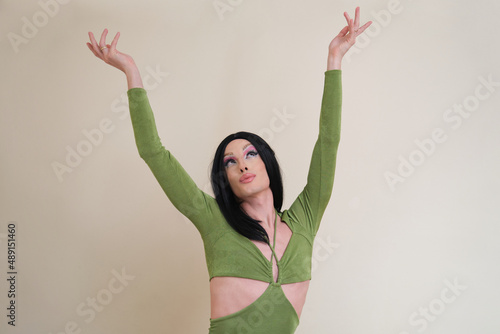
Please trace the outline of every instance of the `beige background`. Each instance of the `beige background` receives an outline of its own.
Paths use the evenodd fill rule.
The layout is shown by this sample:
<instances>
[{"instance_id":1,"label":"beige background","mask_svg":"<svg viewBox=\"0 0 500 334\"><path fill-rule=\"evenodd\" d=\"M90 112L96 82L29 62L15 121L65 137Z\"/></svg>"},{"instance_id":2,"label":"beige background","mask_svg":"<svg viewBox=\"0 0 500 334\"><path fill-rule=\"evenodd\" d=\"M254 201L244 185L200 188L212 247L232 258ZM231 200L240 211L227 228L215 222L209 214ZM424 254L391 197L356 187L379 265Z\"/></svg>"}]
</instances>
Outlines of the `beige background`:
<instances>
[{"instance_id":1,"label":"beige background","mask_svg":"<svg viewBox=\"0 0 500 334\"><path fill-rule=\"evenodd\" d=\"M303 187L317 130L328 44L344 25L343 10L353 15L355 5L361 5L362 19L376 22L343 62L343 121L334 192L315 243L313 280L297 333L455 333L498 333L499 277L499 137L498 133L500 86L485 87L480 78L500 83L498 34L500 5L493 1L310 1L208 0L186 1L72 1L65 3L9 0L0 2L1 116L0 213L1 333L206 333L209 325L209 284L202 244L196 229L173 208L143 161L138 157L126 104L121 99L126 92L125 75L95 58L85 45L88 30L99 35L107 27L112 38L120 30L119 50L132 55L149 84L148 92L162 140L201 187L208 190L209 165L217 145L227 134L243 129L262 134L276 150L284 172L287 208ZM7 326L6 231L8 222L17 222L17 327ZM401 159L411 159L418 165L391 188L385 173L397 174ZM69 150L87 153L58 177L53 164L65 164ZM424 156L415 142L432 139L433 131L441 131L432 153ZM107 131L91 145L84 133L102 125ZM473 111L465 118L447 110L464 102ZM121 283L114 276L123 271L130 278ZM230 9L218 15L216 4L226 4ZM12 44L13 34L26 39L19 45ZM36 21L37 32L26 27ZM459 284L453 293L447 284ZM149 72L164 72L155 79ZM88 303L95 299L97 312Z\"/></svg>"}]
</instances>

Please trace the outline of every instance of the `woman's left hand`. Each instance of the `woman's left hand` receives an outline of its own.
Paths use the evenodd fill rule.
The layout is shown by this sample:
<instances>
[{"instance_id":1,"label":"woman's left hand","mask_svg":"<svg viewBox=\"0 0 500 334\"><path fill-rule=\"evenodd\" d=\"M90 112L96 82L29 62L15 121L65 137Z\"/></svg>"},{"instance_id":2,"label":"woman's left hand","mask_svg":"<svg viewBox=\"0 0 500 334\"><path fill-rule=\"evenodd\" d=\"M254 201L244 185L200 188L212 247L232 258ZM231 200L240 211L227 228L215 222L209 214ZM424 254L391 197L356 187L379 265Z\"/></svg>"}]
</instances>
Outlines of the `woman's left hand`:
<instances>
[{"instance_id":1,"label":"woman's left hand","mask_svg":"<svg viewBox=\"0 0 500 334\"><path fill-rule=\"evenodd\" d=\"M331 42L329 46L329 62L341 64L340 63L343 57L347 52L355 43L356 37L363 33L365 29L366 29L371 25L372 21L369 21L360 27L360 9L358 6L355 10L355 16L354 20L350 18L347 12L343 12L345 17L348 25L343 28L339 33Z\"/></svg>"}]
</instances>

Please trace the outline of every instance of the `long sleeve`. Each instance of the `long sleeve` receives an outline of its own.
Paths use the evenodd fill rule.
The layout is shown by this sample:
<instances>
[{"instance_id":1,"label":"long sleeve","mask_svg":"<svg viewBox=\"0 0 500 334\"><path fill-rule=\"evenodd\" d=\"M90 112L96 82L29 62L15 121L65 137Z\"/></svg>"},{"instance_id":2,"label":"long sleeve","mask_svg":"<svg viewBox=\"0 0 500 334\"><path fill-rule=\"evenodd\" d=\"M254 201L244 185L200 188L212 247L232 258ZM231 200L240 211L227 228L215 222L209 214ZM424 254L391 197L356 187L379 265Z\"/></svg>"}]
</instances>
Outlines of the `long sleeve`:
<instances>
[{"instance_id":1,"label":"long sleeve","mask_svg":"<svg viewBox=\"0 0 500 334\"><path fill-rule=\"evenodd\" d=\"M314 236L318 232L320 222L330 199L333 187L337 153L338 146L340 141L341 125L342 88L341 81L341 70L330 70L325 72L325 81L321 109L319 129L319 135L313 150L306 186L291 206L289 210L289 214L294 216L296 220L302 222L307 225L306 227Z\"/></svg>"},{"instance_id":2,"label":"long sleeve","mask_svg":"<svg viewBox=\"0 0 500 334\"><path fill-rule=\"evenodd\" d=\"M174 206L189 219L193 222L202 235L207 231L211 212L215 210L217 205L214 198L199 189L192 179L171 153L163 146L157 132L154 116L147 96L147 92L142 88L133 88L128 90L129 106L136 144L141 158L145 161L151 170L165 193Z\"/></svg>"}]
</instances>

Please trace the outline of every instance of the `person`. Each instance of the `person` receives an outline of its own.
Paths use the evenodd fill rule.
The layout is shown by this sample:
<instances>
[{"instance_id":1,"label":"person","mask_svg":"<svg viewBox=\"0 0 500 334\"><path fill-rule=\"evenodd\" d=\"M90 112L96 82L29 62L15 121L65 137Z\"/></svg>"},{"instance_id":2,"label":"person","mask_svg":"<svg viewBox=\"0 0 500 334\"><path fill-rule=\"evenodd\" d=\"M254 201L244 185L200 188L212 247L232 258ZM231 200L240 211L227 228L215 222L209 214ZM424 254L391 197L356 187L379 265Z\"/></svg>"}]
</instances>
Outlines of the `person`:
<instances>
[{"instance_id":1,"label":"person","mask_svg":"<svg viewBox=\"0 0 500 334\"><path fill-rule=\"evenodd\" d=\"M132 57L117 50L119 31L110 44L106 44L107 29L103 30L99 44L90 31L88 47L96 57L124 72L127 79L130 114L139 155L148 165L172 204L195 225L202 237L210 280L210 299L211 309L209 333L294 333L298 325L311 278L312 246L322 217L332 193L337 151L340 139L341 105L341 62L344 55L355 43L356 39L372 22L360 26L360 10L357 6L354 20L344 11L347 24L329 44L325 82L320 115L320 126L318 138L313 150L306 185L288 210L282 210L283 189L279 165L273 151L260 136L247 132L237 132L226 137L217 148L212 166L211 181L214 193L213 197L199 189L177 160L162 144L158 135L152 110L138 70Z\"/></svg>"}]
</instances>

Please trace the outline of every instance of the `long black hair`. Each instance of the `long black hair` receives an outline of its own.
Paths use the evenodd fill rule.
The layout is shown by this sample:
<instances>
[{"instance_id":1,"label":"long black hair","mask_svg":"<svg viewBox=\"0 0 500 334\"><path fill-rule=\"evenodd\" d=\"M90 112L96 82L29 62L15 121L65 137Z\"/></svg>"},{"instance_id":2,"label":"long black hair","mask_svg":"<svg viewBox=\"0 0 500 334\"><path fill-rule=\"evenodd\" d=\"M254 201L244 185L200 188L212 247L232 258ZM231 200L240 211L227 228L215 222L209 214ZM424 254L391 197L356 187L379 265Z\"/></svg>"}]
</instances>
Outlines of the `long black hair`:
<instances>
[{"instance_id":1,"label":"long black hair","mask_svg":"<svg viewBox=\"0 0 500 334\"><path fill-rule=\"evenodd\" d=\"M280 168L274 152L265 140L255 134L241 131L228 136L218 145L212 165L211 178L211 182L215 198L221 211L228 222L233 229L242 235L253 240L269 243L269 238L267 233L264 228L260 225L260 221L252 218L245 213L240 206L237 199L230 186L227 176L223 160L226 147L232 141L236 139L244 139L250 142L256 149L265 165L270 182L270 186L273 196L273 204L275 209L280 213L283 202L283 186Z\"/></svg>"}]
</instances>

